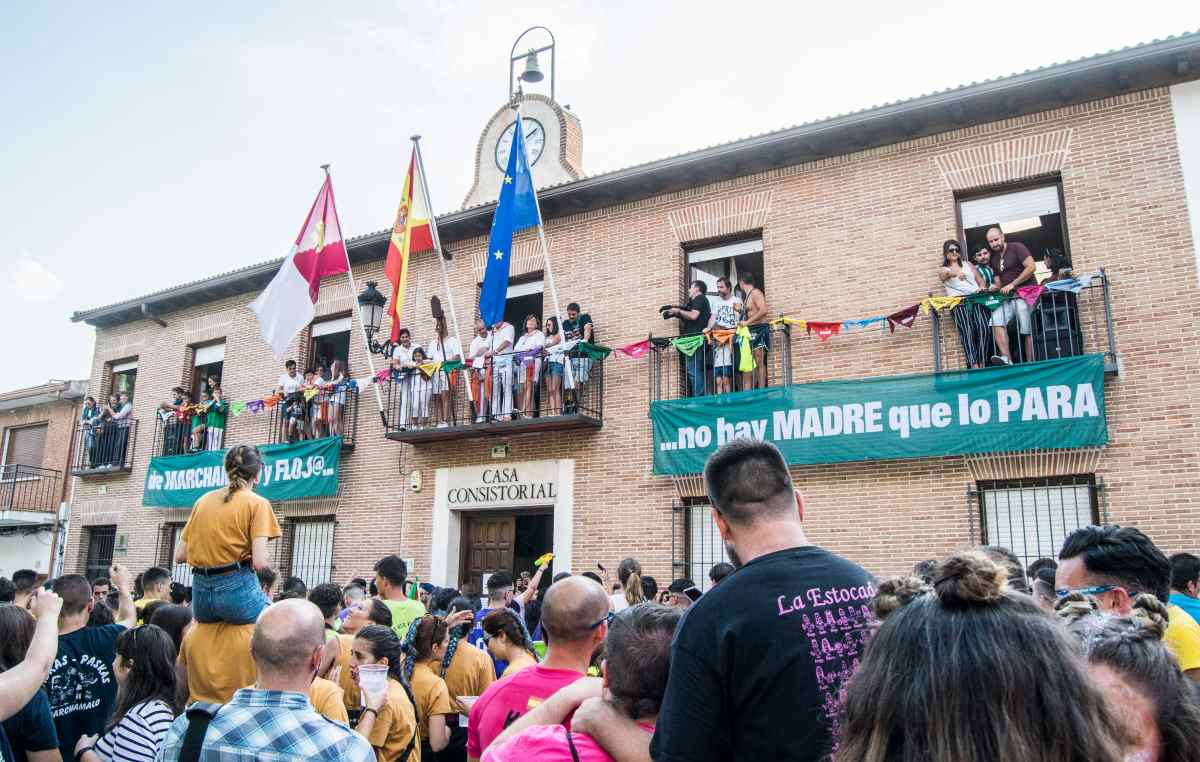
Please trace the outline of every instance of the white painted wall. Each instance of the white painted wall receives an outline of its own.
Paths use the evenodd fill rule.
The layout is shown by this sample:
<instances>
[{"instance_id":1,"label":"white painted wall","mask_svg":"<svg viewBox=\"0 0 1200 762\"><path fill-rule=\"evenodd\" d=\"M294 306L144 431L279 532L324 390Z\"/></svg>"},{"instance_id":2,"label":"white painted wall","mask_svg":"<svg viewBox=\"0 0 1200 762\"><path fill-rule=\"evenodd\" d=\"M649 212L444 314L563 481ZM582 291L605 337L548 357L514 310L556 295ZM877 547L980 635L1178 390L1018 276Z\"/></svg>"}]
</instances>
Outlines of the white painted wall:
<instances>
[{"instance_id":1,"label":"white painted wall","mask_svg":"<svg viewBox=\"0 0 1200 762\"><path fill-rule=\"evenodd\" d=\"M1170 87L1170 91L1180 158L1183 176L1193 243L1193 253L1196 259L1198 284L1200 281L1200 80Z\"/></svg>"},{"instance_id":2,"label":"white painted wall","mask_svg":"<svg viewBox=\"0 0 1200 762\"><path fill-rule=\"evenodd\" d=\"M32 569L40 573L49 573L48 565L50 560L53 533L49 528L33 534L16 534L0 535L0 576L11 577L13 572L20 569Z\"/></svg>"}]
</instances>

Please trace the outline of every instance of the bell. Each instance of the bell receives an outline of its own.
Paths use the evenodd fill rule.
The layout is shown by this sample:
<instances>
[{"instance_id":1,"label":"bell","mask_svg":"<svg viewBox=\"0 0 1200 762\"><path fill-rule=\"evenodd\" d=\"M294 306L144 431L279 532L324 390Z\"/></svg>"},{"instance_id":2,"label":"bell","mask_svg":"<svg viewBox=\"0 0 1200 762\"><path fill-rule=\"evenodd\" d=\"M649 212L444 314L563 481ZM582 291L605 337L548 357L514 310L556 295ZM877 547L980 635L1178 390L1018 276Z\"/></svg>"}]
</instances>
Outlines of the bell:
<instances>
[{"instance_id":1,"label":"bell","mask_svg":"<svg viewBox=\"0 0 1200 762\"><path fill-rule=\"evenodd\" d=\"M536 52L531 51L527 56L525 70L520 77L521 80L528 83L536 83L544 80L544 75L539 69Z\"/></svg>"}]
</instances>

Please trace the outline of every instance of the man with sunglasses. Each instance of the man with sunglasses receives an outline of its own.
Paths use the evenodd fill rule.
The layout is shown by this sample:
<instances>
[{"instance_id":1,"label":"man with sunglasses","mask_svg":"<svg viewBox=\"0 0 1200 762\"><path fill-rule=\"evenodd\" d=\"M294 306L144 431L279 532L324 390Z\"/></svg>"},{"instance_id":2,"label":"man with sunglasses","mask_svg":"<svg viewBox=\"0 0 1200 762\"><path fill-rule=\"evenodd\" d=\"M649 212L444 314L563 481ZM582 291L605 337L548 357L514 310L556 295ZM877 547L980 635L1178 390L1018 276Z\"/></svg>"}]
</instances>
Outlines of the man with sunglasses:
<instances>
[{"instance_id":1,"label":"man with sunglasses","mask_svg":"<svg viewBox=\"0 0 1200 762\"><path fill-rule=\"evenodd\" d=\"M1070 534L1064 541L1055 575L1055 594L1060 599L1076 592L1092 597L1103 610L1118 616L1129 616L1136 595L1143 593L1153 595L1168 606L1169 624L1163 640L1175 655L1185 675L1195 681L1200 681L1200 625L1178 606L1169 603L1171 565L1167 558L1146 535L1136 528L1111 525L1083 527Z\"/></svg>"},{"instance_id":2,"label":"man with sunglasses","mask_svg":"<svg viewBox=\"0 0 1200 762\"><path fill-rule=\"evenodd\" d=\"M546 654L542 662L494 682L473 704L469 714L467 751L469 759L477 761L488 746L506 727L564 687L586 676L594 652L605 640L611 615L609 601L600 585L582 576L572 576L551 585L544 598L541 624L548 641Z\"/></svg>"}]
</instances>

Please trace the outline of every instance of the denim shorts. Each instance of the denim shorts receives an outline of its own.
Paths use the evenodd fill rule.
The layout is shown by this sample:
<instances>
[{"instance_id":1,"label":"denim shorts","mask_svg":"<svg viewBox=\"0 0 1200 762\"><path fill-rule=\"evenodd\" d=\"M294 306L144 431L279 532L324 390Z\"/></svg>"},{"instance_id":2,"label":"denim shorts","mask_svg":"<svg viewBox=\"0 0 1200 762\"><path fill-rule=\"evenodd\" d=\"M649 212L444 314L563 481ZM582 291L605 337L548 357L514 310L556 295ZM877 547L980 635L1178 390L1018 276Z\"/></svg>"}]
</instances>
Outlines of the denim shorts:
<instances>
[{"instance_id":1,"label":"denim shorts","mask_svg":"<svg viewBox=\"0 0 1200 762\"><path fill-rule=\"evenodd\" d=\"M242 568L216 576L209 576L197 573L193 575L193 615L197 622L210 623L222 621L232 624L253 624L269 603L259 584L257 575L251 568Z\"/></svg>"},{"instance_id":2,"label":"denim shorts","mask_svg":"<svg viewBox=\"0 0 1200 762\"><path fill-rule=\"evenodd\" d=\"M545 372L548 377L562 377L564 374L564 367L562 362L548 361L545 365Z\"/></svg>"},{"instance_id":3,"label":"denim shorts","mask_svg":"<svg viewBox=\"0 0 1200 762\"><path fill-rule=\"evenodd\" d=\"M729 377L733 377L733 365L722 365L714 368L714 378Z\"/></svg>"}]
</instances>

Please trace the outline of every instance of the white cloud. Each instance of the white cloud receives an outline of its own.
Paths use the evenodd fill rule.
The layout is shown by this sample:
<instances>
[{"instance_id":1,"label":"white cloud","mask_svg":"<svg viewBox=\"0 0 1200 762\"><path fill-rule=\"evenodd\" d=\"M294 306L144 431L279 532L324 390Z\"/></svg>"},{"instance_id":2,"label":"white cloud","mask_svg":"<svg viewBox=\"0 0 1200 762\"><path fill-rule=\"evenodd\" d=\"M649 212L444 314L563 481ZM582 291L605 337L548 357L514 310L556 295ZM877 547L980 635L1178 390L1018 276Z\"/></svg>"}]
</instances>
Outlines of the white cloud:
<instances>
[{"instance_id":1,"label":"white cloud","mask_svg":"<svg viewBox=\"0 0 1200 762\"><path fill-rule=\"evenodd\" d=\"M22 253L12 270L11 278L3 286L3 292L6 298L25 304L43 304L58 298L63 291L65 284L59 277L27 253Z\"/></svg>"}]
</instances>

